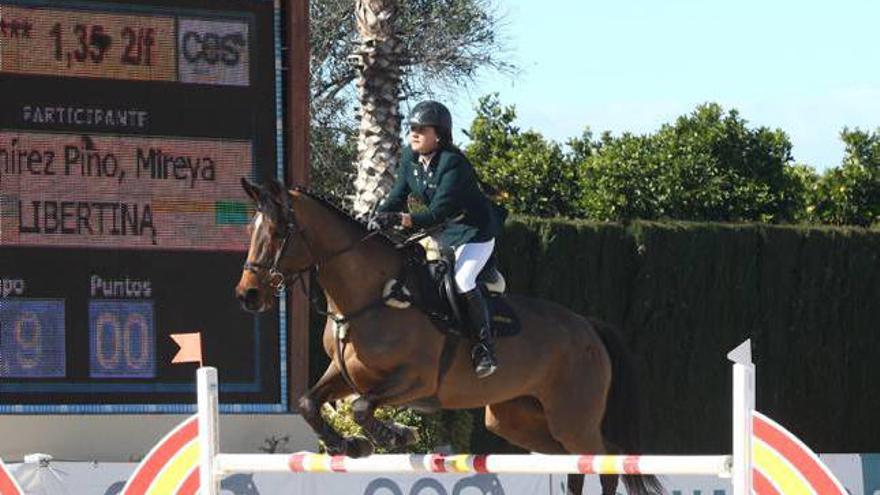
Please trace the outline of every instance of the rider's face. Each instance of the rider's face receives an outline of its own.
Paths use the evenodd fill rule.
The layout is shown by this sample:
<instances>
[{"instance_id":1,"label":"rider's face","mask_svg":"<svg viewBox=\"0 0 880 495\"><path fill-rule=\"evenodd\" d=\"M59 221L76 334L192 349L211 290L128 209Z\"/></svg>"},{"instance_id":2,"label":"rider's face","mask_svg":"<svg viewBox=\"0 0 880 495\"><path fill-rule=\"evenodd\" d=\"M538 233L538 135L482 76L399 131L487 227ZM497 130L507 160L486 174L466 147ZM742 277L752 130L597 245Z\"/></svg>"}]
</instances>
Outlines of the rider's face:
<instances>
[{"instance_id":1,"label":"rider's face","mask_svg":"<svg viewBox=\"0 0 880 495\"><path fill-rule=\"evenodd\" d=\"M435 128L430 126L412 126L410 134L410 143L412 150L420 154L428 154L436 150L439 144L439 140Z\"/></svg>"}]
</instances>

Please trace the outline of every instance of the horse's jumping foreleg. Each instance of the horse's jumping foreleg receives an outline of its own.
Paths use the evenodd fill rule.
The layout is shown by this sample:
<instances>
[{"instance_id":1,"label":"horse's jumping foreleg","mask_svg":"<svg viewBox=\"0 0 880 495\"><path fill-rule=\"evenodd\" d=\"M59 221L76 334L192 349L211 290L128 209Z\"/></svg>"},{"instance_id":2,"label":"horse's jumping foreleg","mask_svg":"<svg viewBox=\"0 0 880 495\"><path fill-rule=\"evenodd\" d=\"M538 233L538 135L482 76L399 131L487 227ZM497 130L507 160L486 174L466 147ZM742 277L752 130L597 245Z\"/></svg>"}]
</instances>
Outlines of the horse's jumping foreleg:
<instances>
[{"instance_id":1,"label":"horse's jumping foreleg","mask_svg":"<svg viewBox=\"0 0 880 495\"><path fill-rule=\"evenodd\" d=\"M354 457L369 455L372 451L372 447L366 439L352 438L343 438L325 421L321 414L321 408L324 403L339 399L351 393L350 389L342 377L338 367L331 362L324 374L319 380L299 401L299 410L303 418L312 428L319 438L325 445L328 453L335 455L348 455Z\"/></svg>"},{"instance_id":2,"label":"horse's jumping foreleg","mask_svg":"<svg viewBox=\"0 0 880 495\"><path fill-rule=\"evenodd\" d=\"M377 406L375 402L360 396L353 404L354 420L361 426L369 437L376 445L393 451L414 444L419 440L416 430L398 423L381 421L374 416Z\"/></svg>"},{"instance_id":3,"label":"horse's jumping foreleg","mask_svg":"<svg viewBox=\"0 0 880 495\"><path fill-rule=\"evenodd\" d=\"M382 382L380 386L371 390L364 396L358 397L353 404L354 419L360 425L375 444L390 450L396 450L416 443L418 439L416 430L398 423L381 421L374 417L374 413L377 407L390 403L397 404L404 403L424 397L429 392L422 382L410 374L400 371Z\"/></svg>"}]
</instances>

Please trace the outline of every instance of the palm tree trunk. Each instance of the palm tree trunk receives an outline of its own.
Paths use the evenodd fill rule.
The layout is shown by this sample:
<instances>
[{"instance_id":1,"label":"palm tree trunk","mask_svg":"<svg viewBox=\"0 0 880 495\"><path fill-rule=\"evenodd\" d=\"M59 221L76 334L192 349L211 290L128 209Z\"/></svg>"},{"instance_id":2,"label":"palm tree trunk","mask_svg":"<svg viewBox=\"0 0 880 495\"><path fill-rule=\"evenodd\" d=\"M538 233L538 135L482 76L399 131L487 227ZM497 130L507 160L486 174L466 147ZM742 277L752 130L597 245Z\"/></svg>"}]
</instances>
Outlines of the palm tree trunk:
<instances>
[{"instance_id":1,"label":"palm tree trunk","mask_svg":"<svg viewBox=\"0 0 880 495\"><path fill-rule=\"evenodd\" d=\"M351 59L357 69L358 77L356 84L358 93L360 122L358 143L357 174L355 181L354 213L361 218L370 213L379 200L387 194L393 184L400 148L400 123L399 104L401 89L401 56L404 47L397 34L397 0L356 0L357 27L361 37L358 49L352 54Z\"/></svg>"}]
</instances>

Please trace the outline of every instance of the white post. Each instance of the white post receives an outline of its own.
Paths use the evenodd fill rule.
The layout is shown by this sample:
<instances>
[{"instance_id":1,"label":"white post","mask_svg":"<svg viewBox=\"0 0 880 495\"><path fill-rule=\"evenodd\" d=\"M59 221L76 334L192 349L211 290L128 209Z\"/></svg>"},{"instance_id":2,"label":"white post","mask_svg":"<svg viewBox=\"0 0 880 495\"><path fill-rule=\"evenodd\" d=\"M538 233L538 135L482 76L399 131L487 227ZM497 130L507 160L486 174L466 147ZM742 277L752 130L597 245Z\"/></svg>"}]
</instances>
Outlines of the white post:
<instances>
[{"instance_id":1,"label":"white post","mask_svg":"<svg viewBox=\"0 0 880 495\"><path fill-rule=\"evenodd\" d=\"M747 340L728 354L728 358L734 362L733 369L733 458L732 477L733 495L752 495L752 414L755 404L755 369L751 356L750 340Z\"/></svg>"},{"instance_id":2,"label":"white post","mask_svg":"<svg viewBox=\"0 0 880 495\"><path fill-rule=\"evenodd\" d=\"M218 449L218 380L217 369L213 367L201 367L197 371L198 427L200 451L200 495L220 495L219 479L215 473L215 461Z\"/></svg>"}]
</instances>

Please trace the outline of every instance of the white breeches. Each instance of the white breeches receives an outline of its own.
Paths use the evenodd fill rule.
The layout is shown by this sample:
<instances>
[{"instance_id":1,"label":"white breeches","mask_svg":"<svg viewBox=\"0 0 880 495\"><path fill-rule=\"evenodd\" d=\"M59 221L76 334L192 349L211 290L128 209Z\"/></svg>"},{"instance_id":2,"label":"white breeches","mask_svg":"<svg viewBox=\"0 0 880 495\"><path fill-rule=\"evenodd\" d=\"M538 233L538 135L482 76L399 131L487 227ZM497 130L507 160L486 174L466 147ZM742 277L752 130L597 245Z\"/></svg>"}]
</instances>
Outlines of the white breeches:
<instances>
[{"instance_id":1,"label":"white breeches","mask_svg":"<svg viewBox=\"0 0 880 495\"><path fill-rule=\"evenodd\" d=\"M469 243L458 247L455 251L456 258L455 267L455 280L458 293L464 293L470 291L476 288L476 281L477 277L489 259L494 249L495 239L481 243Z\"/></svg>"}]
</instances>

